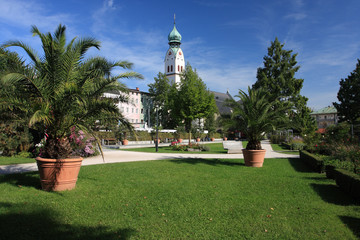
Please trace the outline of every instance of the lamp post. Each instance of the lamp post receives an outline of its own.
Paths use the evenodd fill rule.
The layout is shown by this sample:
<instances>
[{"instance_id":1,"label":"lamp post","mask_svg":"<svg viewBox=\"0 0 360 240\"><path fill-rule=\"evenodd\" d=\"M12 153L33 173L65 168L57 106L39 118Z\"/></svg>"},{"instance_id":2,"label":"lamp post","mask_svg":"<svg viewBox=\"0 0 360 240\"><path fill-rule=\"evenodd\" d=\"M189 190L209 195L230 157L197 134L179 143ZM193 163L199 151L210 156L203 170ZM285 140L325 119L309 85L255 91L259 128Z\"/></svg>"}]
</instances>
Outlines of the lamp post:
<instances>
[{"instance_id":1,"label":"lamp post","mask_svg":"<svg viewBox=\"0 0 360 240\"><path fill-rule=\"evenodd\" d=\"M159 144L158 135L158 126L159 128L158 124L159 126L158 121L158 105L155 106L156 110L156 143L155 141L156 148L156 152L158 152L158 142Z\"/></svg>"}]
</instances>

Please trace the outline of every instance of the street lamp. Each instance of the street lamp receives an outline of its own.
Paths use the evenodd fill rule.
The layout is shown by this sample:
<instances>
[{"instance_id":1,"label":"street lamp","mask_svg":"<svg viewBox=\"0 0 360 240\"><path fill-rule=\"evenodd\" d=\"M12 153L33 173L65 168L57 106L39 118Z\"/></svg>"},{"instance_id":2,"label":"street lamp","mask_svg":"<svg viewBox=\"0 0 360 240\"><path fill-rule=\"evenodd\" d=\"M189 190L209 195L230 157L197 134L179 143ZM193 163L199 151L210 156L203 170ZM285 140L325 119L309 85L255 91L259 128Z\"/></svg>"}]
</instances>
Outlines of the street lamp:
<instances>
[{"instance_id":1,"label":"street lamp","mask_svg":"<svg viewBox=\"0 0 360 240\"><path fill-rule=\"evenodd\" d=\"M156 152L158 152L158 142L159 144L158 135L158 126L159 128L158 120L159 122L158 117L158 108L159 106L157 105L155 106L156 110L156 144L155 142L156 148Z\"/></svg>"}]
</instances>

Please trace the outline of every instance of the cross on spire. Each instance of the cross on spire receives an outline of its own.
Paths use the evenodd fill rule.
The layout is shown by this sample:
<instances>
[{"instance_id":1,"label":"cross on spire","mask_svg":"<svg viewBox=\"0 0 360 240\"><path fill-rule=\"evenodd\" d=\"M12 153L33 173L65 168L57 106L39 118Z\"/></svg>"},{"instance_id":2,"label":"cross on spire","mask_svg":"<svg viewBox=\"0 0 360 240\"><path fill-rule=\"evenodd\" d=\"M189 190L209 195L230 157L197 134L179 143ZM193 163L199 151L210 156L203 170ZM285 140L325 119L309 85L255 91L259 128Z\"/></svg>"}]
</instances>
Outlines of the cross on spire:
<instances>
[{"instance_id":1,"label":"cross on spire","mask_svg":"<svg viewBox=\"0 0 360 240\"><path fill-rule=\"evenodd\" d=\"M174 12L174 26L175 24L176 16Z\"/></svg>"}]
</instances>

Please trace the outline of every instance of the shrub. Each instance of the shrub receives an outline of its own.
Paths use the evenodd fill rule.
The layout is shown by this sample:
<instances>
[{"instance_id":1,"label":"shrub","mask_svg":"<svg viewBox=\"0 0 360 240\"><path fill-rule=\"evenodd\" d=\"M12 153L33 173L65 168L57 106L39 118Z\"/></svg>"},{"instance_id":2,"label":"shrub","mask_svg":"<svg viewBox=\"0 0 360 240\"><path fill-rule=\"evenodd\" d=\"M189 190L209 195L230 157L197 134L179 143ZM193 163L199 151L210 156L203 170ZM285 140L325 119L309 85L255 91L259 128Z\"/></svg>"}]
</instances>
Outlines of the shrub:
<instances>
[{"instance_id":1,"label":"shrub","mask_svg":"<svg viewBox=\"0 0 360 240\"><path fill-rule=\"evenodd\" d=\"M92 156L98 154L95 147L94 146L95 142L95 138L86 136L85 134L82 130L76 131L76 130L74 126L71 130L71 135L70 133L69 139L71 146L73 150L72 155L84 157L87 157Z\"/></svg>"},{"instance_id":2,"label":"shrub","mask_svg":"<svg viewBox=\"0 0 360 240\"><path fill-rule=\"evenodd\" d=\"M23 151L21 152L20 152L16 155L15 156L15 157L24 158L32 158L33 156L33 154L29 152Z\"/></svg>"},{"instance_id":3,"label":"shrub","mask_svg":"<svg viewBox=\"0 0 360 240\"><path fill-rule=\"evenodd\" d=\"M330 143L322 145L322 152L328 155L325 159L326 165L330 165L353 172L360 175L360 147L358 144L348 143L338 143L332 142L334 143Z\"/></svg>"},{"instance_id":4,"label":"shrub","mask_svg":"<svg viewBox=\"0 0 360 240\"><path fill-rule=\"evenodd\" d=\"M321 173L324 172L325 168L324 161L319 157L306 151L302 150L300 152L300 159L302 159L307 165L311 167L313 171Z\"/></svg>"},{"instance_id":5,"label":"shrub","mask_svg":"<svg viewBox=\"0 0 360 240\"><path fill-rule=\"evenodd\" d=\"M303 150L305 146L305 144L300 142L294 142L296 143L292 143L291 146L291 150Z\"/></svg>"},{"instance_id":6,"label":"shrub","mask_svg":"<svg viewBox=\"0 0 360 240\"><path fill-rule=\"evenodd\" d=\"M279 144L285 142L286 138L286 136L285 135L273 134L270 137L270 139L271 143L275 144Z\"/></svg>"},{"instance_id":7,"label":"shrub","mask_svg":"<svg viewBox=\"0 0 360 240\"><path fill-rule=\"evenodd\" d=\"M202 151L210 151L210 148L207 146L198 144L186 145L174 144L176 145L172 145L171 148L174 151L188 151L188 149L198 149Z\"/></svg>"},{"instance_id":8,"label":"shrub","mask_svg":"<svg viewBox=\"0 0 360 240\"><path fill-rule=\"evenodd\" d=\"M1 149L3 151L2 155L5 156L12 156L20 152L25 151L25 152L29 150L32 144L33 137L32 136L29 131L29 128L16 123L12 123L8 124L0 124L0 151Z\"/></svg>"},{"instance_id":9,"label":"shrub","mask_svg":"<svg viewBox=\"0 0 360 240\"><path fill-rule=\"evenodd\" d=\"M360 200L360 176L357 175L351 172L341 169L336 169L336 174L335 172L336 178L336 184L343 190L358 200Z\"/></svg>"}]
</instances>

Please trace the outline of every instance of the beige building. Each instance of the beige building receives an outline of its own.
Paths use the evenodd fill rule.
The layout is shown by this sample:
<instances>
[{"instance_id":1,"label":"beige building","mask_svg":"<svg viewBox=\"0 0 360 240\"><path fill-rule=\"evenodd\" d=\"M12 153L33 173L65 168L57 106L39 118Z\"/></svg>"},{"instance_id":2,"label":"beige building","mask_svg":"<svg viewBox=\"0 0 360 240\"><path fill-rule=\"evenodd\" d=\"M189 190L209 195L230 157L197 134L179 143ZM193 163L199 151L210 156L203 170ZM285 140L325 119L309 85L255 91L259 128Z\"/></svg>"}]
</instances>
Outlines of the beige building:
<instances>
[{"instance_id":1,"label":"beige building","mask_svg":"<svg viewBox=\"0 0 360 240\"><path fill-rule=\"evenodd\" d=\"M324 129L327 127L338 123L338 119L336 107L329 106L313 112L312 111L311 116L314 117L317 123L318 129Z\"/></svg>"}]
</instances>

